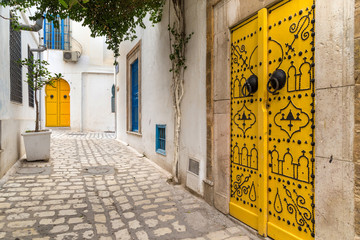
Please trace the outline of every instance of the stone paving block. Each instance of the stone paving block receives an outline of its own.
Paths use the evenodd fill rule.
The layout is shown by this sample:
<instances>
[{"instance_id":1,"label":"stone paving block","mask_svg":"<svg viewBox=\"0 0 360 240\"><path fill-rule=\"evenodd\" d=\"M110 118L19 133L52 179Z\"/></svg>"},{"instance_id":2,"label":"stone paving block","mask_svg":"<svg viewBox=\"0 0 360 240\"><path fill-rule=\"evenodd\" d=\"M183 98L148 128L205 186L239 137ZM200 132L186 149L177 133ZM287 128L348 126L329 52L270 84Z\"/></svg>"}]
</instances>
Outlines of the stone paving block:
<instances>
[{"instance_id":1,"label":"stone paving block","mask_svg":"<svg viewBox=\"0 0 360 240\"><path fill-rule=\"evenodd\" d=\"M141 231L136 232L136 237L137 235L138 240L149 240L148 234L144 231L143 230Z\"/></svg>"},{"instance_id":2,"label":"stone paving block","mask_svg":"<svg viewBox=\"0 0 360 240\"><path fill-rule=\"evenodd\" d=\"M124 226L125 225L122 221L121 219L113 219L115 220L111 220L111 225L112 229L115 229L116 230Z\"/></svg>"},{"instance_id":3,"label":"stone paving block","mask_svg":"<svg viewBox=\"0 0 360 240\"><path fill-rule=\"evenodd\" d=\"M227 228L226 231L227 231L231 234L237 234L242 233L242 230L238 227L230 227L232 228Z\"/></svg>"},{"instance_id":4,"label":"stone paving block","mask_svg":"<svg viewBox=\"0 0 360 240\"><path fill-rule=\"evenodd\" d=\"M36 220L28 220L26 221L20 221L10 222L6 225L10 228L23 228L32 227L36 222Z\"/></svg>"},{"instance_id":5,"label":"stone paving block","mask_svg":"<svg viewBox=\"0 0 360 240\"><path fill-rule=\"evenodd\" d=\"M17 220L26 219L30 217L30 214L28 213L20 213L18 214L14 214L8 215L7 220Z\"/></svg>"},{"instance_id":6,"label":"stone paving block","mask_svg":"<svg viewBox=\"0 0 360 240\"><path fill-rule=\"evenodd\" d=\"M132 239L127 229L123 229L115 233L115 236L117 240L130 240Z\"/></svg>"},{"instance_id":7,"label":"stone paving block","mask_svg":"<svg viewBox=\"0 0 360 240\"><path fill-rule=\"evenodd\" d=\"M128 223L130 224L128 224L130 229L137 229L141 227L141 225L139 221L137 220L133 220Z\"/></svg>"},{"instance_id":8,"label":"stone paving block","mask_svg":"<svg viewBox=\"0 0 360 240\"><path fill-rule=\"evenodd\" d=\"M38 212L34 213L34 217L41 217L39 218L47 217L51 217L55 215L55 211L47 211L43 212Z\"/></svg>"},{"instance_id":9,"label":"stone paving block","mask_svg":"<svg viewBox=\"0 0 360 240\"><path fill-rule=\"evenodd\" d=\"M87 231L86 231L82 234L82 238L85 239L93 239L94 237L94 232L91 230Z\"/></svg>"},{"instance_id":10,"label":"stone paving block","mask_svg":"<svg viewBox=\"0 0 360 240\"><path fill-rule=\"evenodd\" d=\"M176 218L175 217L174 215L159 215L158 218L160 221L165 222Z\"/></svg>"},{"instance_id":11,"label":"stone paving block","mask_svg":"<svg viewBox=\"0 0 360 240\"><path fill-rule=\"evenodd\" d=\"M172 223L173 228L178 232L185 232L186 230L186 226L184 225L179 224L179 221L175 221L177 222Z\"/></svg>"},{"instance_id":12,"label":"stone paving block","mask_svg":"<svg viewBox=\"0 0 360 240\"><path fill-rule=\"evenodd\" d=\"M65 232L69 230L69 226L67 225L57 225L53 227L50 231L50 233L58 233Z\"/></svg>"},{"instance_id":13,"label":"stone paving block","mask_svg":"<svg viewBox=\"0 0 360 240\"><path fill-rule=\"evenodd\" d=\"M78 224L74 226L73 230L77 231L78 230L88 229L92 229L92 225L88 223L80 223L82 224Z\"/></svg>"},{"instance_id":14,"label":"stone paving block","mask_svg":"<svg viewBox=\"0 0 360 240\"><path fill-rule=\"evenodd\" d=\"M95 224L97 233L100 234L108 234L108 230L106 226L103 224Z\"/></svg>"},{"instance_id":15,"label":"stone paving block","mask_svg":"<svg viewBox=\"0 0 360 240\"><path fill-rule=\"evenodd\" d=\"M12 203L6 203L2 202L1 204L0 202L0 209L4 209L9 208L11 207Z\"/></svg>"},{"instance_id":16,"label":"stone paving block","mask_svg":"<svg viewBox=\"0 0 360 240\"><path fill-rule=\"evenodd\" d=\"M61 218L55 219L47 218L41 219L39 223L41 225L56 225L61 224L65 222L65 218L63 217Z\"/></svg>"},{"instance_id":17,"label":"stone paving block","mask_svg":"<svg viewBox=\"0 0 360 240\"><path fill-rule=\"evenodd\" d=\"M106 216L103 214L95 214L94 218L95 222L102 223L106 223Z\"/></svg>"},{"instance_id":18,"label":"stone paving block","mask_svg":"<svg viewBox=\"0 0 360 240\"><path fill-rule=\"evenodd\" d=\"M226 240L249 240L251 239L247 236L236 236L234 237L226 238Z\"/></svg>"},{"instance_id":19,"label":"stone paving block","mask_svg":"<svg viewBox=\"0 0 360 240\"><path fill-rule=\"evenodd\" d=\"M26 237L36 235L39 233L33 228L24 228L22 229L13 231L12 234L12 236L16 238L19 237Z\"/></svg>"},{"instance_id":20,"label":"stone paving block","mask_svg":"<svg viewBox=\"0 0 360 240\"><path fill-rule=\"evenodd\" d=\"M72 224L81 223L85 220L83 218L77 217L73 217L75 218L70 218L68 221L69 224Z\"/></svg>"},{"instance_id":21,"label":"stone paving block","mask_svg":"<svg viewBox=\"0 0 360 240\"><path fill-rule=\"evenodd\" d=\"M65 131L53 131L51 145L51 160L47 162L22 162L21 168L50 168L51 174L45 175L26 175L16 174L10 177L0 190L0 238L9 239L36 239L40 240L55 239L111 239L128 240L137 239L142 240L155 239L163 240L190 239L205 240L220 239L243 240L247 239L241 226L239 226L200 199L193 196L181 186L172 186L166 182L167 176L123 145L103 133L86 133L70 135ZM95 168L106 166L114 170L112 174L84 174L83 169ZM255 236L250 236L252 240L259 239Z\"/></svg>"},{"instance_id":22,"label":"stone paving block","mask_svg":"<svg viewBox=\"0 0 360 240\"><path fill-rule=\"evenodd\" d=\"M68 233L57 234L55 239L58 240L65 240L74 239L78 239L78 233L72 232L66 232Z\"/></svg>"},{"instance_id":23,"label":"stone paving block","mask_svg":"<svg viewBox=\"0 0 360 240\"><path fill-rule=\"evenodd\" d=\"M154 231L154 235L158 237L168 234L172 232L170 228L160 228L155 230Z\"/></svg>"},{"instance_id":24,"label":"stone paving block","mask_svg":"<svg viewBox=\"0 0 360 240\"><path fill-rule=\"evenodd\" d=\"M230 235L224 231L216 231L218 232L213 232L206 235L206 237L207 237L211 240L220 240L225 239L229 237L230 237Z\"/></svg>"},{"instance_id":25,"label":"stone paving block","mask_svg":"<svg viewBox=\"0 0 360 240\"><path fill-rule=\"evenodd\" d=\"M77 215L77 211L72 209L68 209L70 210L60 210L59 212L59 216L68 216Z\"/></svg>"}]
</instances>

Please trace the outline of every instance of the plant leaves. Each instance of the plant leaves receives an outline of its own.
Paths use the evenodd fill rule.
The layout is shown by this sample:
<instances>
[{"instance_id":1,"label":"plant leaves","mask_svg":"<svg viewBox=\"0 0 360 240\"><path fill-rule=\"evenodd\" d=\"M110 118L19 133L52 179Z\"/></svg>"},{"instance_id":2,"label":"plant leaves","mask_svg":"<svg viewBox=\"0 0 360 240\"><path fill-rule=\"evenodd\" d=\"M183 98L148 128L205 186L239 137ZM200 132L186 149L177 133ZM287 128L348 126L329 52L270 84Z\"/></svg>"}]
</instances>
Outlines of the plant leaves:
<instances>
[{"instance_id":1,"label":"plant leaves","mask_svg":"<svg viewBox=\"0 0 360 240\"><path fill-rule=\"evenodd\" d=\"M66 8L68 8L68 4L63 0L59 0L59 3Z\"/></svg>"}]
</instances>

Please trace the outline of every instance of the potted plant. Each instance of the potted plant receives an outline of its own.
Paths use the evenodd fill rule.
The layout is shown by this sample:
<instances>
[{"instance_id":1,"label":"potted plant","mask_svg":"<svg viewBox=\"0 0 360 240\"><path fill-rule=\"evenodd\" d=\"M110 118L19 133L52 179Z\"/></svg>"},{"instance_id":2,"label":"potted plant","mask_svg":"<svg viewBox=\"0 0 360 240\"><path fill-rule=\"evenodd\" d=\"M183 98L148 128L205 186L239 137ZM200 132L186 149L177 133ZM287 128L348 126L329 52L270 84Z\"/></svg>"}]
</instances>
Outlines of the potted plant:
<instances>
[{"instance_id":1,"label":"potted plant","mask_svg":"<svg viewBox=\"0 0 360 240\"><path fill-rule=\"evenodd\" d=\"M26 58L18 63L24 66L28 69L27 77L26 81L34 92L35 110L36 112L35 129L24 132L22 135L24 139L27 161L46 160L50 160L50 140L51 130L41 130L39 124L39 102L37 96L39 90L42 90L45 85L53 85L54 81L62 77L61 73L54 76L51 75L47 68L48 62L44 60L36 59L35 61L32 56L31 58Z\"/></svg>"}]
</instances>

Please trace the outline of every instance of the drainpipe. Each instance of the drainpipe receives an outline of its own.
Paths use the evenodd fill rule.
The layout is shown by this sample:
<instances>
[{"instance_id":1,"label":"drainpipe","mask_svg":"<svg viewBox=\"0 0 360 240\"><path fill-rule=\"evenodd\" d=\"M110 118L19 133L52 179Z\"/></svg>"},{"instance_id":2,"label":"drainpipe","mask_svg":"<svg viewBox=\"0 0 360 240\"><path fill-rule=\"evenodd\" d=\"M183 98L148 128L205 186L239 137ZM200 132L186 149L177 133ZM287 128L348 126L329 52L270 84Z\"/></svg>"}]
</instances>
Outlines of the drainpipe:
<instances>
[{"instance_id":1,"label":"drainpipe","mask_svg":"<svg viewBox=\"0 0 360 240\"><path fill-rule=\"evenodd\" d=\"M47 47L44 45L39 45L39 48L35 49L30 49L31 52L36 52L38 53L38 57L41 62L42 59L42 55L41 55L43 51L47 50ZM39 94L39 117L40 127L41 129L42 113L42 92L40 89Z\"/></svg>"},{"instance_id":2,"label":"drainpipe","mask_svg":"<svg viewBox=\"0 0 360 240\"><path fill-rule=\"evenodd\" d=\"M37 32L43 28L44 17L42 16L41 18L37 19L34 25L31 25L19 24L20 30L29 31Z\"/></svg>"}]
</instances>

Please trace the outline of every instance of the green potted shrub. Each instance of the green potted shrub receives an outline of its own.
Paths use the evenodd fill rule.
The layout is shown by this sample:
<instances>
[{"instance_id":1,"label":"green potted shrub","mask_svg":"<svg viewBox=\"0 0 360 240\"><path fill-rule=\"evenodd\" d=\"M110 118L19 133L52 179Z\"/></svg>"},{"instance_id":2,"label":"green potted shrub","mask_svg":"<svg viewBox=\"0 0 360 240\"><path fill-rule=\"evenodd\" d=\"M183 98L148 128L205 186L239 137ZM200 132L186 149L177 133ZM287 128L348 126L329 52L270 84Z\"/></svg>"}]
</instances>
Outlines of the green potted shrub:
<instances>
[{"instance_id":1,"label":"green potted shrub","mask_svg":"<svg viewBox=\"0 0 360 240\"><path fill-rule=\"evenodd\" d=\"M34 91L35 110L36 114L35 121L35 130L29 130L22 134L24 141L25 148L26 152L27 161L46 160L50 160L50 140L51 130L41 130L39 122L39 108L38 91L42 90L44 86L49 85L53 85L54 81L62 77L61 73L54 76L53 77L47 68L48 62L44 60L37 59L35 60L31 57L32 58L27 58L19 62L20 64L28 69L27 78L25 80Z\"/></svg>"}]
</instances>

